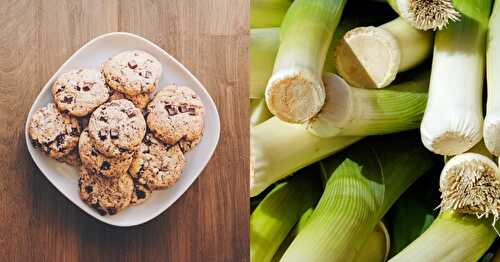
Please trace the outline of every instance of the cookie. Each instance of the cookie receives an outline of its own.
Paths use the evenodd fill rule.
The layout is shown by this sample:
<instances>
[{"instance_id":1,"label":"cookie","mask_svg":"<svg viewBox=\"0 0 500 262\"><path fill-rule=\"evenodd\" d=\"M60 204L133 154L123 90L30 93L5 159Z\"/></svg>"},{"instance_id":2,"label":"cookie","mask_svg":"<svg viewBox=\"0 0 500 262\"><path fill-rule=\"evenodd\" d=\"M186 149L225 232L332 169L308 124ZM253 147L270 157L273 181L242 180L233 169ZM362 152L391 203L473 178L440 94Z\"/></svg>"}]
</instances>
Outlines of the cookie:
<instances>
[{"instance_id":1,"label":"cookie","mask_svg":"<svg viewBox=\"0 0 500 262\"><path fill-rule=\"evenodd\" d=\"M90 174L83 166L80 170L79 186L81 199L90 206L99 212L100 215L113 215L127 207L130 203L134 187L132 178L127 174L123 174L122 176L115 178L109 178Z\"/></svg>"},{"instance_id":2,"label":"cookie","mask_svg":"<svg viewBox=\"0 0 500 262\"><path fill-rule=\"evenodd\" d=\"M108 177L118 177L123 174L127 173L129 167L131 163L133 154L129 153L124 153L122 158L111 158L107 157L102 154L95 148L89 135L88 130L84 130L80 136L79 145L79 152L82 164L91 174L103 176Z\"/></svg>"},{"instance_id":3,"label":"cookie","mask_svg":"<svg viewBox=\"0 0 500 262\"><path fill-rule=\"evenodd\" d=\"M29 128L29 133L33 146L41 150L51 158L60 159L69 154L77 146L81 130L77 119L67 114L61 113L53 102L46 106L37 110L33 115L30 121Z\"/></svg>"},{"instance_id":4,"label":"cookie","mask_svg":"<svg viewBox=\"0 0 500 262\"><path fill-rule=\"evenodd\" d=\"M139 183L147 186L151 189L164 189L173 186L181 175L186 162L183 153L178 145L166 145L152 136L151 134L147 134L139 149L135 155L129 170L130 175Z\"/></svg>"},{"instance_id":5,"label":"cookie","mask_svg":"<svg viewBox=\"0 0 500 262\"><path fill-rule=\"evenodd\" d=\"M148 104L150 100L150 96L149 93L142 93L138 95L132 96L121 93L115 90L112 90L109 98L108 101L113 101L121 99L125 99L129 100L138 108L142 110L144 110Z\"/></svg>"},{"instance_id":6,"label":"cookie","mask_svg":"<svg viewBox=\"0 0 500 262\"><path fill-rule=\"evenodd\" d=\"M158 84L162 73L162 65L158 60L148 53L138 50L132 50L123 52L105 61L102 66L102 72L106 81L110 87L122 93L133 96L143 93L152 93Z\"/></svg>"},{"instance_id":7,"label":"cookie","mask_svg":"<svg viewBox=\"0 0 500 262\"><path fill-rule=\"evenodd\" d=\"M193 148L200 142L201 138L201 137L192 141L188 141L184 139L181 139L178 143L178 144L182 151L183 152L185 153L189 151Z\"/></svg>"},{"instance_id":8,"label":"cookie","mask_svg":"<svg viewBox=\"0 0 500 262\"><path fill-rule=\"evenodd\" d=\"M132 198L130 203L133 205L137 205L141 204L147 200L151 196L152 192L147 186L140 184L135 181L134 182L134 190L132 196Z\"/></svg>"},{"instance_id":9,"label":"cookie","mask_svg":"<svg viewBox=\"0 0 500 262\"><path fill-rule=\"evenodd\" d=\"M173 145L182 140L192 144L199 140L203 133L203 129L204 107L201 101L194 91L187 87L179 86L166 86L159 91L148 106L147 125L156 137L165 143Z\"/></svg>"},{"instance_id":10,"label":"cookie","mask_svg":"<svg viewBox=\"0 0 500 262\"><path fill-rule=\"evenodd\" d=\"M90 69L79 69L75 70L72 70L61 75L56 81L52 87L52 92L56 105L61 111L66 112L74 116L81 117L88 115L96 108L107 101L109 96L109 88L105 85L105 81L99 71Z\"/></svg>"},{"instance_id":11,"label":"cookie","mask_svg":"<svg viewBox=\"0 0 500 262\"><path fill-rule=\"evenodd\" d=\"M96 148L99 152L108 157L121 158L123 159L127 154L132 153L137 150L143 139L146 131L146 124L141 111L133 105L133 103L125 99L120 99L103 104L93 112L89 121L88 128L90 136L93 140Z\"/></svg>"}]
</instances>

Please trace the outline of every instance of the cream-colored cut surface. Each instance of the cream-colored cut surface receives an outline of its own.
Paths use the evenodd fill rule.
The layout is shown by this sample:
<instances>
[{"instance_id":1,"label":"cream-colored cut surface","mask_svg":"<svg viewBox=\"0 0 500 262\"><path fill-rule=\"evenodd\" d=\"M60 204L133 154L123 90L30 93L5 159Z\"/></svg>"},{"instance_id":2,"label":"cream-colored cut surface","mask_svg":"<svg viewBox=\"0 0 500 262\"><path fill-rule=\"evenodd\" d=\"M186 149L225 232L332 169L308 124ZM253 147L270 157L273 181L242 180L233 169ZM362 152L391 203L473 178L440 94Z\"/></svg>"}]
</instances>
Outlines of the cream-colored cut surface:
<instances>
[{"instance_id":1,"label":"cream-colored cut surface","mask_svg":"<svg viewBox=\"0 0 500 262\"><path fill-rule=\"evenodd\" d=\"M318 113L323 105L325 100L325 91L321 82L316 80L310 73L302 72L292 72L282 71L274 74L270 80L265 95L267 104L270 111L276 116L285 122L296 123L302 123L308 120Z\"/></svg>"},{"instance_id":2,"label":"cream-colored cut surface","mask_svg":"<svg viewBox=\"0 0 500 262\"><path fill-rule=\"evenodd\" d=\"M346 33L336 48L335 54L337 69L339 73L347 82L356 87L369 88L381 88L390 84L396 77L401 59L401 55L397 41L397 39L384 29L370 26L371 27L358 27Z\"/></svg>"}]
</instances>

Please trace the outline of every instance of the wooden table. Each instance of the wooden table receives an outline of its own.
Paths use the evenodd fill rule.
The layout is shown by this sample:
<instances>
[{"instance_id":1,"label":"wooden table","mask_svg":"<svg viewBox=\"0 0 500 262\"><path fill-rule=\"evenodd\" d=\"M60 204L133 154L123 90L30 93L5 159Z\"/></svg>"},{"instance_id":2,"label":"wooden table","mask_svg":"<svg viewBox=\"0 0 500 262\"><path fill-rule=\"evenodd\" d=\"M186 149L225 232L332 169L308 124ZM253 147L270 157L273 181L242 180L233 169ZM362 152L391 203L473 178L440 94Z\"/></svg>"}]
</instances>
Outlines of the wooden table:
<instances>
[{"instance_id":1,"label":"wooden table","mask_svg":"<svg viewBox=\"0 0 500 262\"><path fill-rule=\"evenodd\" d=\"M248 61L248 0L76 0L0 0L0 224L0 261L247 261L249 256L248 225L249 208L248 189L248 161L249 151L247 71ZM148 38L166 50L189 68L207 88L218 106L222 126L220 143L213 158L203 173L187 192L163 214L146 224L130 228L119 228L106 225L89 216L70 202L47 181L31 160L24 141L24 124L31 104L44 84L63 62L84 43L101 34L113 31L128 31Z\"/></svg>"}]
</instances>

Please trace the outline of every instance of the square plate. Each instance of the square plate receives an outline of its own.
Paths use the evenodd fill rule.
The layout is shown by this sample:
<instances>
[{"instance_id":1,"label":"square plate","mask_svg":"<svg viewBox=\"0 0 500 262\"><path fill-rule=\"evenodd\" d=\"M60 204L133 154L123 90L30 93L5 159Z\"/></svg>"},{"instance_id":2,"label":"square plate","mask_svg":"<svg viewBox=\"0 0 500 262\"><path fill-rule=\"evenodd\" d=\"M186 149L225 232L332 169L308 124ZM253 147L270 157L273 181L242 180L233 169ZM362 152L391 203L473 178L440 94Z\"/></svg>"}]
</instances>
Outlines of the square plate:
<instances>
[{"instance_id":1,"label":"square plate","mask_svg":"<svg viewBox=\"0 0 500 262\"><path fill-rule=\"evenodd\" d=\"M216 148L220 134L220 121L216 106L209 94L200 82L180 63L165 51L153 43L139 36L128 33L117 32L102 35L90 41L73 54L57 71L45 85L31 107L26 123L25 132L27 146L33 160L44 175L60 192L76 205L95 218L107 224L124 227L142 224L154 218L163 212L177 200L190 186L200 174L208 163ZM78 182L78 169L52 159L37 150L32 146L28 132L29 121L34 111L53 101L50 89L57 77L68 70L79 68L92 68L99 69L100 64L110 57L129 49L139 49L148 52L157 58L163 64L163 75L160 80L159 87L169 84L185 85L192 88L200 97L205 107L204 135L200 143L192 150L186 154L187 163L184 172L176 184L171 188L154 192L149 200L140 205L129 207L113 216L102 216L83 202L79 197Z\"/></svg>"}]
</instances>

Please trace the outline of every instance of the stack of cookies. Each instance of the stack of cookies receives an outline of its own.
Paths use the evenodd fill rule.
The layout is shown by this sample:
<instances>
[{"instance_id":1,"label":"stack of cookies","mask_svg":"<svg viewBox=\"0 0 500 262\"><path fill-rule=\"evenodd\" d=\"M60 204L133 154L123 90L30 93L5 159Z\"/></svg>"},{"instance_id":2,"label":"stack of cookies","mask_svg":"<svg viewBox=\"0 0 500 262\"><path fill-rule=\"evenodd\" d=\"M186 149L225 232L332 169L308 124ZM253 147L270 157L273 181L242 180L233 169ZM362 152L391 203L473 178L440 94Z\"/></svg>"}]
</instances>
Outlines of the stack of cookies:
<instances>
[{"instance_id":1,"label":"stack of cookies","mask_svg":"<svg viewBox=\"0 0 500 262\"><path fill-rule=\"evenodd\" d=\"M196 93L188 87L176 86L167 86L158 91L151 100L151 95L155 92L162 73L162 65L151 54L136 50L121 53L105 61L101 68L101 72L91 69L78 69L62 74L53 85L52 90L54 102L36 111L33 115L30 123L29 132L34 147L40 149L50 157L79 167L80 173L79 186L81 199L103 215L112 215L132 204L139 204L148 199L153 190L165 189L173 186L182 174L186 162L184 154L193 148L200 140L203 134L204 107Z\"/></svg>"}]
</instances>

